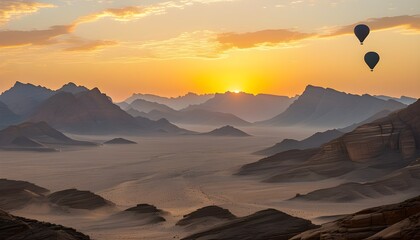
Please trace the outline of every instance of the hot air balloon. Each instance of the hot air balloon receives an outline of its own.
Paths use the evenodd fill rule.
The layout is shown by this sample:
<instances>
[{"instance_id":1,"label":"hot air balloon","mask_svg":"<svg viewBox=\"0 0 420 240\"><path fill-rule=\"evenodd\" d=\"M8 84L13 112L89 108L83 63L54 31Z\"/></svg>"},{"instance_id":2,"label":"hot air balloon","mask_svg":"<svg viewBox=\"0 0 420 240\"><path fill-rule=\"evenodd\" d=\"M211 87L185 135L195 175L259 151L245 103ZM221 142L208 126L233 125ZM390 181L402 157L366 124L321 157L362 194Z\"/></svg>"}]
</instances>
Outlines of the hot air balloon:
<instances>
[{"instance_id":1,"label":"hot air balloon","mask_svg":"<svg viewBox=\"0 0 420 240\"><path fill-rule=\"evenodd\" d=\"M367 54L366 52L364 59L366 63L372 71L378 63L380 59L380 57L378 53L374 52L368 52Z\"/></svg>"},{"instance_id":2,"label":"hot air balloon","mask_svg":"<svg viewBox=\"0 0 420 240\"><path fill-rule=\"evenodd\" d=\"M361 46L368 35L369 35L370 31L369 27L367 25L361 24L359 25L358 25L354 28L354 32L356 36L359 40L361 44Z\"/></svg>"}]
</instances>

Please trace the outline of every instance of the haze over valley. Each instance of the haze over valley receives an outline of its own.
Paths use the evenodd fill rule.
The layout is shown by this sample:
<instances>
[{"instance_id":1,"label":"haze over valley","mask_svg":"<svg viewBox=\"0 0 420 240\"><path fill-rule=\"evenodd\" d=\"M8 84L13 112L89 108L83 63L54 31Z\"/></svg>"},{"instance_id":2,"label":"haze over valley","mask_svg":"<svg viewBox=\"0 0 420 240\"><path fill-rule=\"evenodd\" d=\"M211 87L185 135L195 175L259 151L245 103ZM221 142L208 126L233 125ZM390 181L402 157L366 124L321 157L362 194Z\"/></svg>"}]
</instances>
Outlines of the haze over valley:
<instances>
[{"instance_id":1,"label":"haze over valley","mask_svg":"<svg viewBox=\"0 0 420 240\"><path fill-rule=\"evenodd\" d=\"M296 0L46 0L1 0L0 5L0 240L356 240L420 240L420 6L418 0L350 0L332 1Z\"/></svg>"}]
</instances>

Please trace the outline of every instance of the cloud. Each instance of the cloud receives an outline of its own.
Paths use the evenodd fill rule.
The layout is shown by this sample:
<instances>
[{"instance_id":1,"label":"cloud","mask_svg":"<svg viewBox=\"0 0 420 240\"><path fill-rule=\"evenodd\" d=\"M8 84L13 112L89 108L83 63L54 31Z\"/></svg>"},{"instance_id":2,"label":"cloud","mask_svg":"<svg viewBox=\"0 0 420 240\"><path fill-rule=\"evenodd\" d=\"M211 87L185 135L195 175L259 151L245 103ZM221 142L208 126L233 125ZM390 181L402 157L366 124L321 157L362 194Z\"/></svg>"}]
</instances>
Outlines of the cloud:
<instances>
[{"instance_id":1,"label":"cloud","mask_svg":"<svg viewBox=\"0 0 420 240\"><path fill-rule=\"evenodd\" d=\"M38 11L39 9L44 8L48 8L55 7L55 6L51 4L35 2L30 0L1 0L0 3L0 25L4 24L8 22L13 18L28 14L34 13Z\"/></svg>"},{"instance_id":2,"label":"cloud","mask_svg":"<svg viewBox=\"0 0 420 240\"><path fill-rule=\"evenodd\" d=\"M299 41L305 39L311 38L316 36L316 34L308 33L304 33L296 31L285 29L278 29L276 30L264 30L255 32L241 33L225 33L219 34L217 38L218 42L222 44L226 48L249 48L256 47L260 45L276 45L282 43L287 43Z\"/></svg>"},{"instance_id":3,"label":"cloud","mask_svg":"<svg viewBox=\"0 0 420 240\"><path fill-rule=\"evenodd\" d=\"M349 34L353 34L353 28L358 24L367 24L371 30L376 31L390 29L400 27L408 30L420 32L420 15L403 15L401 16L375 18L367 19L366 21L340 27L335 29L331 29L329 34L324 34L323 37L336 36Z\"/></svg>"},{"instance_id":4,"label":"cloud","mask_svg":"<svg viewBox=\"0 0 420 240\"><path fill-rule=\"evenodd\" d=\"M0 31L0 47L12 47L28 45L43 45L52 44L57 42L53 39L59 36L68 34L73 31L74 25L62 25L60 26L53 26L48 29L44 30L38 30L22 31L12 30Z\"/></svg>"},{"instance_id":5,"label":"cloud","mask_svg":"<svg viewBox=\"0 0 420 240\"><path fill-rule=\"evenodd\" d=\"M216 40L216 33L209 31L197 31L193 32L187 32L183 33L176 37L170 39L158 41L152 41L144 43L134 48L146 54L150 58L168 59L181 58L193 58L197 57L202 58L215 58L220 57L220 53L221 45Z\"/></svg>"},{"instance_id":6,"label":"cloud","mask_svg":"<svg viewBox=\"0 0 420 240\"><path fill-rule=\"evenodd\" d=\"M208 4L220 2L228 2L239 1L237 0L173 0L171 1L167 1L146 6L129 6L121 8L111 8L95 13L85 16L81 17L74 23L79 24L97 21L103 18L110 18L117 21L130 21L137 20L144 17L152 15L157 15L166 13L170 9L183 9L188 6L196 4Z\"/></svg>"},{"instance_id":7,"label":"cloud","mask_svg":"<svg viewBox=\"0 0 420 240\"><path fill-rule=\"evenodd\" d=\"M117 43L116 41L100 40L90 40L80 39L77 41L72 43L72 46L65 48L66 51L92 51L100 49L105 47L112 46L116 45Z\"/></svg>"},{"instance_id":8,"label":"cloud","mask_svg":"<svg viewBox=\"0 0 420 240\"><path fill-rule=\"evenodd\" d=\"M366 21L339 27L330 28L322 33L308 33L285 29L266 30L244 33L223 33L218 35L217 40L226 49L237 48L241 49L258 47L262 45L277 46L281 44L293 43L312 38L316 38L320 39L350 34L353 34L354 28L357 24L362 23L368 24L372 31L376 31L397 28L401 28L416 32L420 32L420 15L415 15L411 16L407 15L400 16L376 18L367 19Z\"/></svg>"},{"instance_id":9,"label":"cloud","mask_svg":"<svg viewBox=\"0 0 420 240\"><path fill-rule=\"evenodd\" d=\"M127 6L129 7L119 8L112 8L104 10L100 12L85 16L82 17L75 21L75 25L83 23L92 22L93 22L103 18L111 18L117 21L127 21L136 20L143 17L158 11L155 9L150 7L148 8L137 7L135 6Z\"/></svg>"}]
</instances>

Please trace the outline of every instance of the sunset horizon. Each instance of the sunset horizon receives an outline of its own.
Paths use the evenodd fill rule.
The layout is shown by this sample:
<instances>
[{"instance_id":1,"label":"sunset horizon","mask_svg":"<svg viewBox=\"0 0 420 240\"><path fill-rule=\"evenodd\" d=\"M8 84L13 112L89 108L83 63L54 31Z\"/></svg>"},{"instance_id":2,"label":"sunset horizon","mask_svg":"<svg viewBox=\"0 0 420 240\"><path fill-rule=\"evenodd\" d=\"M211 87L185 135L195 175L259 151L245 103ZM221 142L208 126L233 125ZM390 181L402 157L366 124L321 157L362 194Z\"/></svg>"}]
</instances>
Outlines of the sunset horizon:
<instances>
[{"instance_id":1,"label":"sunset horizon","mask_svg":"<svg viewBox=\"0 0 420 240\"><path fill-rule=\"evenodd\" d=\"M39 240L236 240L420 240L420 0L0 0L0 239Z\"/></svg>"},{"instance_id":2,"label":"sunset horizon","mask_svg":"<svg viewBox=\"0 0 420 240\"><path fill-rule=\"evenodd\" d=\"M337 89L356 94L370 93L396 96L401 95L419 97L419 81L420 46L420 17L416 2L412 0L399 4L392 0L382 1L377 0L366 3L362 1L290 1L212 0L164 1L152 0L141 3L133 0L113 1L31 1L7 0L0 3L0 59L2 63L0 67L0 92L6 91L16 80L56 88L68 82L75 82L90 88L97 87L119 101L133 93L143 92L166 96L178 96L188 92L207 93L239 90L255 94L263 93L292 96L297 94L309 84ZM354 26L360 23L369 24L371 32L364 45L360 45L353 33ZM374 72L370 72L363 60L364 53L374 50L380 52L381 60Z\"/></svg>"}]
</instances>

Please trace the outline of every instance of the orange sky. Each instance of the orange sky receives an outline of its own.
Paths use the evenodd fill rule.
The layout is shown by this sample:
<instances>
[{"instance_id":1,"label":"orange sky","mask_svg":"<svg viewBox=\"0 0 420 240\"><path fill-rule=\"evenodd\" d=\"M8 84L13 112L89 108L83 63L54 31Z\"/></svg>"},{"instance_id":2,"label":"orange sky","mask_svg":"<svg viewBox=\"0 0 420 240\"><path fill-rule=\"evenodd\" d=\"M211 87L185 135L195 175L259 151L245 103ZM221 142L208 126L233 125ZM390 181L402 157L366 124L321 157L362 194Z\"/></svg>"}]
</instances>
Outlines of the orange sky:
<instances>
[{"instance_id":1,"label":"orange sky","mask_svg":"<svg viewBox=\"0 0 420 240\"><path fill-rule=\"evenodd\" d=\"M38 1L9 0L0 2L0 92L10 88L16 80L56 88L70 81L89 87L98 87L116 100L122 100L135 92L175 96L188 92L207 93L237 90L253 93L268 93L293 96L302 92L307 84L329 87L348 92L420 97L420 7L417 0L398 1L386 0L341 0L333 1L311 0L289 1L261 0L150 0L146 1L124 0L116 1L78 0ZM354 25L361 22L367 23L373 30L362 47L352 33ZM381 56L381 61L372 74L362 60L367 51L377 51Z\"/></svg>"}]
</instances>

